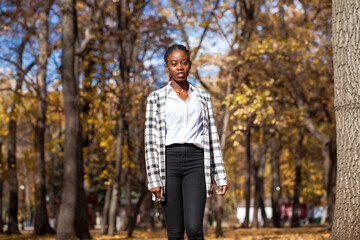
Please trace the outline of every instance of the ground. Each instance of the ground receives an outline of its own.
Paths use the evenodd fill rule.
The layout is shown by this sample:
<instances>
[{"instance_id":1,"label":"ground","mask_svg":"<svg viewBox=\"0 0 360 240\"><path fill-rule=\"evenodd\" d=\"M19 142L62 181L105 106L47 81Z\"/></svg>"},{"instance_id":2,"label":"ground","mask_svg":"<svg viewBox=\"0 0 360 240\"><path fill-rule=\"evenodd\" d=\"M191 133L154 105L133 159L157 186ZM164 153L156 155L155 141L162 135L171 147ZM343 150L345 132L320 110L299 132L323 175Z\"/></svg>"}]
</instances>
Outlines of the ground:
<instances>
[{"instance_id":1,"label":"ground","mask_svg":"<svg viewBox=\"0 0 360 240\"><path fill-rule=\"evenodd\" d=\"M237 239L244 240L256 240L260 239L273 240L271 239L278 240L317 240L327 239L330 235L330 231L320 232L325 228L317 227L304 227L300 228L262 228L256 229L252 228L246 229L224 229L224 237L217 239L227 240L233 240ZM165 229L154 229L150 230L138 229L134 233L132 239L140 240L151 239L166 240L166 233ZM22 235L8 235L0 234L0 239L19 240L29 240L33 239L40 240L55 240L56 236L48 236L36 237L32 235L32 231L22 231ZM126 239L126 231L117 232L114 237L105 236L100 235L98 230L92 230L91 234L94 240ZM215 228L211 228L206 236L206 240L215 240Z\"/></svg>"}]
</instances>

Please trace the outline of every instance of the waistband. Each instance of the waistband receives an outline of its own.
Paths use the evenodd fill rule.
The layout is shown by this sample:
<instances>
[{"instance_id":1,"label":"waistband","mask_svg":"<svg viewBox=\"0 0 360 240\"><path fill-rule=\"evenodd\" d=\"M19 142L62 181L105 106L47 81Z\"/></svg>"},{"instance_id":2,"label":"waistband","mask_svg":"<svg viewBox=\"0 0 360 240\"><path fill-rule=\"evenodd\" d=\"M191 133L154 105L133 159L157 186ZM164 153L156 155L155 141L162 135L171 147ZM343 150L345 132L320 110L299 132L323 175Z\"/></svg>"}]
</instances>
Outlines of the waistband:
<instances>
[{"instance_id":1,"label":"waistband","mask_svg":"<svg viewBox=\"0 0 360 240\"><path fill-rule=\"evenodd\" d=\"M198 149L203 151L203 148L199 147L194 144L190 143L182 143L184 144L174 143L176 144L172 144L165 147L168 148L173 148L186 147L190 147Z\"/></svg>"}]
</instances>

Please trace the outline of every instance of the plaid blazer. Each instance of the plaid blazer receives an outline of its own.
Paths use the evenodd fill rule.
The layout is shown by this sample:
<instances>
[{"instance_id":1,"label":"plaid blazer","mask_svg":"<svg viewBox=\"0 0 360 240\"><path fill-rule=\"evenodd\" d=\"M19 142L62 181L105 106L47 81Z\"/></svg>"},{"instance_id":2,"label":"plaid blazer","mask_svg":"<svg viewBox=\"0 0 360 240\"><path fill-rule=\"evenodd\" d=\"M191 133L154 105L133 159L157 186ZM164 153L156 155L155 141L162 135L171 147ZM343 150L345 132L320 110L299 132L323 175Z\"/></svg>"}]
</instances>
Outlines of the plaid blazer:
<instances>
[{"instance_id":1,"label":"plaid blazer","mask_svg":"<svg viewBox=\"0 0 360 240\"><path fill-rule=\"evenodd\" d=\"M168 88L171 87L168 83L166 86L153 92L148 96L147 101L145 124L145 157L148 185L148 189L156 187L164 187L164 194L166 190L166 168L165 143L165 108ZM220 147L220 143L215 122L210 96L207 92L192 85L197 98L200 100L202 108L203 124L204 161L204 167L207 198L213 195L211 174L213 174L217 186L227 185L227 179ZM162 201L165 199L157 198L154 193L151 200Z\"/></svg>"}]
</instances>

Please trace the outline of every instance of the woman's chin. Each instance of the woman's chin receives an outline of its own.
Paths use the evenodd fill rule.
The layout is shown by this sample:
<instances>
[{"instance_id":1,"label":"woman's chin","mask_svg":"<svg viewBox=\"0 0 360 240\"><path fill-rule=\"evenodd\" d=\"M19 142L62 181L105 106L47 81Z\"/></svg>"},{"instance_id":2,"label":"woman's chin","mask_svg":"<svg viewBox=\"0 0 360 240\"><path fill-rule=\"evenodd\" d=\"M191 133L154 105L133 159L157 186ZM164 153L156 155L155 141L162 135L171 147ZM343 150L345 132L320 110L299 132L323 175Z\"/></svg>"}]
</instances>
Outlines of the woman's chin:
<instances>
[{"instance_id":1,"label":"woman's chin","mask_svg":"<svg viewBox=\"0 0 360 240\"><path fill-rule=\"evenodd\" d=\"M177 82L182 82L187 81L187 78L185 77L183 78L177 78L172 80L175 80Z\"/></svg>"}]
</instances>

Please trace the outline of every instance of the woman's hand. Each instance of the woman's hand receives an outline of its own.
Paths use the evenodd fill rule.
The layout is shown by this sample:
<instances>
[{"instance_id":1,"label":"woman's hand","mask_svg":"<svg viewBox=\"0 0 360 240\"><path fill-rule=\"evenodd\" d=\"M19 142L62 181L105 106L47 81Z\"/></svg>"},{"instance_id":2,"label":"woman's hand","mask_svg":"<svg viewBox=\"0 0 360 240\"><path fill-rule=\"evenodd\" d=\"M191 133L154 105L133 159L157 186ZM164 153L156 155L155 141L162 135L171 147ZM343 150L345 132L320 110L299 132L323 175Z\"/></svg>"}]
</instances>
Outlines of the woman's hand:
<instances>
[{"instance_id":1,"label":"woman's hand","mask_svg":"<svg viewBox=\"0 0 360 240\"><path fill-rule=\"evenodd\" d=\"M216 189L216 191L217 195L222 196L224 196L228 188L228 186L224 185L225 186L219 186L217 191Z\"/></svg>"},{"instance_id":2,"label":"woman's hand","mask_svg":"<svg viewBox=\"0 0 360 240\"><path fill-rule=\"evenodd\" d=\"M151 192L155 194L157 198L163 198L163 192L164 194L163 189L163 187L154 187L156 188L151 188L150 191Z\"/></svg>"}]
</instances>

